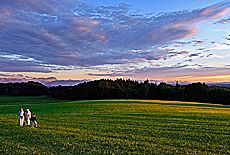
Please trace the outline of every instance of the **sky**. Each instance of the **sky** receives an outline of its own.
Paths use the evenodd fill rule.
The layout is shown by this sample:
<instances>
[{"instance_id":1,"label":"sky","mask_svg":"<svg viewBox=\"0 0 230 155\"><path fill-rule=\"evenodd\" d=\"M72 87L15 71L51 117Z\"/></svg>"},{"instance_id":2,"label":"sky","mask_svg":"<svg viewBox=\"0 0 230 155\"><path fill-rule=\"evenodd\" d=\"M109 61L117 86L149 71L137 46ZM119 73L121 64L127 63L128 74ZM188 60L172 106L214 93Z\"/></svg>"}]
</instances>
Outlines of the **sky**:
<instances>
[{"instance_id":1,"label":"sky","mask_svg":"<svg viewBox=\"0 0 230 155\"><path fill-rule=\"evenodd\" d=\"M150 0L125 0L121 1L103 0L25 0L0 0L0 82L16 82L25 81L54 82L61 84L72 82L78 82L99 79L113 79L120 78L138 80L176 81L199 82L230 82L230 1L208 0L164 0L160 1Z\"/></svg>"}]
</instances>

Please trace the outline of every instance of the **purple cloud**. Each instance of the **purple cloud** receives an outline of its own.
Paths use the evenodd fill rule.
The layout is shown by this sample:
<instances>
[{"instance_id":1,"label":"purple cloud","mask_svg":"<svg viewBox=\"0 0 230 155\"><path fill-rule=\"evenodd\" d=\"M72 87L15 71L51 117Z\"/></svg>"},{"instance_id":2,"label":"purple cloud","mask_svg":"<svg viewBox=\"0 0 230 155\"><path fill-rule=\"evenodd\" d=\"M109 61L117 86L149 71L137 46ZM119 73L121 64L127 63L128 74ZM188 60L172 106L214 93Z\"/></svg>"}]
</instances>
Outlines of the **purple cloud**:
<instances>
[{"instance_id":1,"label":"purple cloud","mask_svg":"<svg viewBox=\"0 0 230 155\"><path fill-rule=\"evenodd\" d=\"M224 75L228 74L226 72L229 68L228 69L224 67L216 67L218 68L212 67L205 67L207 66L197 64L193 66L185 65L177 64L179 65L169 67L151 68L137 69L130 71L126 71L118 73L118 76L130 77L136 79L138 74L138 78L141 79L146 79L146 77L150 78L151 79L160 79L160 78L164 79L166 78L175 79L183 77L191 77L192 74L193 76L193 77L212 76L217 76ZM115 77L116 77L116 73L112 75Z\"/></svg>"},{"instance_id":2,"label":"purple cloud","mask_svg":"<svg viewBox=\"0 0 230 155\"><path fill-rule=\"evenodd\" d=\"M189 11L171 12L158 15L147 16L130 12L130 5L124 3L114 6L97 6L76 1L52 0L42 0L38 1L30 0L25 1L21 0L2 0L0 3L0 26L1 30L0 39L0 63L2 72L51 72L58 68L53 68L50 66L58 66L64 70L71 66L80 67L93 67L98 65L115 64L129 64L137 61L150 60L158 60L166 57L169 51L158 48L170 44L176 41L192 36L198 32L198 24L221 17L230 9L230 2L220 3L205 8ZM195 43L200 44L200 40ZM14 56L18 57L12 58Z\"/></svg>"},{"instance_id":3,"label":"purple cloud","mask_svg":"<svg viewBox=\"0 0 230 155\"><path fill-rule=\"evenodd\" d=\"M196 57L200 55L202 53L193 53L195 54L190 54L189 57Z\"/></svg>"},{"instance_id":4,"label":"purple cloud","mask_svg":"<svg viewBox=\"0 0 230 155\"><path fill-rule=\"evenodd\" d=\"M230 17L229 17L225 19L222 19L214 23L215 24L226 24L230 23Z\"/></svg>"}]
</instances>

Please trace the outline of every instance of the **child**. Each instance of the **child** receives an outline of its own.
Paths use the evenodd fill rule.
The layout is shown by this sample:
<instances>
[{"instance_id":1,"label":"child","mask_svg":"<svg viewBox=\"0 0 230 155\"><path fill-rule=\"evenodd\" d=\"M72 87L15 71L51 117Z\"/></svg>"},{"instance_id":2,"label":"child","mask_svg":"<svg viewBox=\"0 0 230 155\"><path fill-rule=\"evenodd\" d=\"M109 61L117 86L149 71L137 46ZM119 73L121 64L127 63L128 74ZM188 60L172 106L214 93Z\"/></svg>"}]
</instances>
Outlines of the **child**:
<instances>
[{"instance_id":1,"label":"child","mask_svg":"<svg viewBox=\"0 0 230 155\"><path fill-rule=\"evenodd\" d=\"M37 121L35 116L37 115L33 114L31 118L32 124L31 128L32 128L34 123L35 124L37 129Z\"/></svg>"}]
</instances>

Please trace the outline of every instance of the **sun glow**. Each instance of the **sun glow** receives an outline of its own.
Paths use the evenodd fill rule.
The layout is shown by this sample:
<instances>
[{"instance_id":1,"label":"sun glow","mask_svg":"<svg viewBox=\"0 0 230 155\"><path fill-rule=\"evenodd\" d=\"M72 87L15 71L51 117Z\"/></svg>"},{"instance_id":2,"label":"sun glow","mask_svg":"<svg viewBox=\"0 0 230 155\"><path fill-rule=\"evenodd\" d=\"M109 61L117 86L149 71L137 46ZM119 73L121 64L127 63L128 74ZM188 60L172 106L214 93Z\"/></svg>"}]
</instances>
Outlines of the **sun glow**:
<instances>
[{"instance_id":1,"label":"sun glow","mask_svg":"<svg viewBox=\"0 0 230 155\"><path fill-rule=\"evenodd\" d=\"M190 76L184 77L178 77L177 81L178 80L192 82L226 82L230 81L230 75L218 75L214 76L210 76L194 77Z\"/></svg>"}]
</instances>

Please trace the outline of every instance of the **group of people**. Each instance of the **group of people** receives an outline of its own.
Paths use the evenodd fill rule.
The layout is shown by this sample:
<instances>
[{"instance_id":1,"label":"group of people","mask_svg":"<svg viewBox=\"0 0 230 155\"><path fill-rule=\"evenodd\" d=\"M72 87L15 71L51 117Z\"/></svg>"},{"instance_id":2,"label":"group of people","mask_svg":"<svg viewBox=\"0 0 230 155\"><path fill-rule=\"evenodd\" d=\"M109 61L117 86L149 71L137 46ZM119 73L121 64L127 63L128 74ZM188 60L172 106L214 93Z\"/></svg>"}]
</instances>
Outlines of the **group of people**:
<instances>
[{"instance_id":1,"label":"group of people","mask_svg":"<svg viewBox=\"0 0 230 155\"><path fill-rule=\"evenodd\" d=\"M20 126L23 126L24 123L28 125L30 125L31 121L32 122L31 129L35 123L37 129L37 124L36 115L34 114L32 115L29 109L28 110L27 108L25 113L22 107L19 112L19 118L18 118L20 122Z\"/></svg>"}]
</instances>

